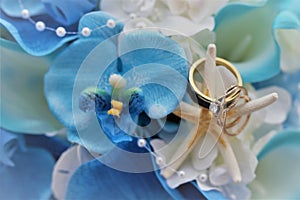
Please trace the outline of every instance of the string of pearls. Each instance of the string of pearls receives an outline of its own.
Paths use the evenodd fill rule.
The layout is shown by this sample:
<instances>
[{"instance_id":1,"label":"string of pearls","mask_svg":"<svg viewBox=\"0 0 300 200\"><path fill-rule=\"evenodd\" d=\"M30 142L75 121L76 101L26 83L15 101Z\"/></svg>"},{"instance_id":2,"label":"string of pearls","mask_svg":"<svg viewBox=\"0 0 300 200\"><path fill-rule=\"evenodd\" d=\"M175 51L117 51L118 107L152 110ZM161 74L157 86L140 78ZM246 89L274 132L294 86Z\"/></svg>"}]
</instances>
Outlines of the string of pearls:
<instances>
[{"instance_id":1,"label":"string of pearls","mask_svg":"<svg viewBox=\"0 0 300 200\"><path fill-rule=\"evenodd\" d=\"M106 27L110 28L111 29L115 28L116 24L120 22L127 21L127 20L136 18L136 16L134 13L130 14L129 19L121 20L116 21L112 19L108 19L105 25L98 27L94 29L90 29L89 27L83 27L80 32L75 32L67 31L64 27L60 26L56 28L54 28L46 26L45 22L41 21L36 21L31 18L30 11L26 8L25 7L22 1L23 0L18 0L20 8L21 8L21 14L22 18L28 20L33 24L35 25L36 30L41 32L46 30L55 32L58 37L63 37L67 35L75 35L80 34L85 37L89 37L91 35L92 31Z\"/></svg>"},{"instance_id":2,"label":"string of pearls","mask_svg":"<svg viewBox=\"0 0 300 200\"><path fill-rule=\"evenodd\" d=\"M166 167L165 162L163 158L152 151L151 150L147 145L147 141L144 139L138 139L137 144L140 148L145 148L151 155L155 157L156 161L156 165L157 164L161 167ZM207 182L208 180L208 175L206 173L202 173L198 176L198 180L203 183ZM176 173L180 178L184 178L186 175L185 171L182 170L178 171L172 168L168 167L170 169Z\"/></svg>"},{"instance_id":3,"label":"string of pearls","mask_svg":"<svg viewBox=\"0 0 300 200\"><path fill-rule=\"evenodd\" d=\"M162 167L165 165L164 159L156 154L157 153L152 152L147 145L147 141L144 139L138 139L137 144L140 148L145 148L150 154L151 152L151 155L155 157L156 161L157 164ZM183 171L176 171L176 170L169 167L167 168L169 168L175 172L178 176L182 178L185 177L185 172Z\"/></svg>"}]
</instances>

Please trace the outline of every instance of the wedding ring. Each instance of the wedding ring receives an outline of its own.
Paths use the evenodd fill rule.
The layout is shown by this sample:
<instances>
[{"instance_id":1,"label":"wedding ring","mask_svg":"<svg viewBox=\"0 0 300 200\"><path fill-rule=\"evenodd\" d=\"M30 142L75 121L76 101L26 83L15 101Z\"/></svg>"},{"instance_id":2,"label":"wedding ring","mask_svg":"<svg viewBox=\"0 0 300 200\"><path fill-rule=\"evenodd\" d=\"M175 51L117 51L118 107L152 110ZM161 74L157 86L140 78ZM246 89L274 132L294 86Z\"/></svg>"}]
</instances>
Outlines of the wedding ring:
<instances>
[{"instance_id":1,"label":"wedding ring","mask_svg":"<svg viewBox=\"0 0 300 200\"><path fill-rule=\"evenodd\" d=\"M206 95L202 92L200 90L197 86L194 78L195 72L200 69L198 68L204 67L205 62L207 58L202 58L195 62L191 67L189 71L189 81L192 89L196 94L198 101L199 105L205 108L210 109L211 105L214 105L215 103L220 101L220 99L215 99ZM219 66L223 66L226 68L234 75L237 80L237 82L236 86L238 86L242 87L242 79L240 74L237 70L231 63L224 59L217 57L216 60L216 65ZM230 88L229 88L226 93L225 100L225 105L229 107L239 96L240 90L230 90Z\"/></svg>"}]
</instances>

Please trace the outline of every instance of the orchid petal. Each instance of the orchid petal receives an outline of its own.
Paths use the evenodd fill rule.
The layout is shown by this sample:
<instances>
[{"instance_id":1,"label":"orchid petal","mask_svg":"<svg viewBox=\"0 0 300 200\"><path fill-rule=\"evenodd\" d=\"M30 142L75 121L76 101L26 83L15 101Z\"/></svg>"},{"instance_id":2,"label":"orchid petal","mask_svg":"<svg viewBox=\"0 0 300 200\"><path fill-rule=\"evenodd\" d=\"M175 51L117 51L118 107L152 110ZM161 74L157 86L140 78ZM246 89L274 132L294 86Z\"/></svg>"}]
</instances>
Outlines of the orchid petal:
<instances>
[{"instance_id":1,"label":"orchid petal","mask_svg":"<svg viewBox=\"0 0 300 200\"><path fill-rule=\"evenodd\" d=\"M64 44L77 38L77 35L68 35L62 38L58 37L54 31L46 30L42 32L36 30L35 25L28 20L20 18L14 18L7 16L1 9L1 15L0 24L4 26L12 35L21 47L28 53L37 56L42 56L51 53L60 47ZM46 22L47 26L55 28L59 26L59 24L53 20L47 15L39 15L38 20ZM77 30L75 26L69 26L65 28L69 31L73 31Z\"/></svg>"},{"instance_id":2,"label":"orchid petal","mask_svg":"<svg viewBox=\"0 0 300 200\"><path fill-rule=\"evenodd\" d=\"M2 127L9 130L17 132L39 134L54 131L60 129L62 126L53 116L50 111L44 97L43 86L43 77L47 70L49 64L46 57L34 57L25 53L17 44L8 41L1 40L1 92L2 90L1 99L1 118L0 122Z\"/></svg>"},{"instance_id":3,"label":"orchid petal","mask_svg":"<svg viewBox=\"0 0 300 200\"><path fill-rule=\"evenodd\" d=\"M54 160L52 156L46 151L42 149L36 148L28 148L27 151L23 152L19 150L13 155L12 160L15 165L12 167L7 166L0 170L0 177L1 175L0 184L0 198L3 199L49 199L51 195L51 191L50 187L51 181L51 174L54 164Z\"/></svg>"},{"instance_id":4,"label":"orchid petal","mask_svg":"<svg viewBox=\"0 0 300 200\"><path fill-rule=\"evenodd\" d=\"M300 165L300 160L298 159L300 150L300 134L299 130L287 130L277 133L276 135L265 147L260 153L258 157L260 161L256 171L257 177L254 182L250 184L253 196L251 197L255 199L268 198L291 199L295 199L299 198L299 181L300 175L299 171Z\"/></svg>"},{"instance_id":5,"label":"orchid petal","mask_svg":"<svg viewBox=\"0 0 300 200\"><path fill-rule=\"evenodd\" d=\"M56 163L52 175L52 189L54 194L56 198L61 199L65 199L65 195L67 190L67 186L69 182L69 181L76 170L79 166L93 159L93 156L90 155L88 151L81 146L80 145L76 145L64 152Z\"/></svg>"},{"instance_id":6,"label":"orchid petal","mask_svg":"<svg viewBox=\"0 0 300 200\"><path fill-rule=\"evenodd\" d=\"M276 27L275 35L278 43L280 47L281 53L280 51L281 57L281 69L286 72L293 72L300 68L299 59L300 49L299 49L297 44L300 44L300 22L298 17L294 14L290 12L286 11L284 11L279 14L275 22L274 27Z\"/></svg>"},{"instance_id":7,"label":"orchid petal","mask_svg":"<svg viewBox=\"0 0 300 200\"><path fill-rule=\"evenodd\" d=\"M79 1L67 0L62 1L58 0L41 0L45 7L45 8L48 12L48 14L52 16L52 18L61 23L64 25L70 25L78 21L83 14L90 11L94 8L95 8L98 1L96 0L83 0Z\"/></svg>"},{"instance_id":8,"label":"orchid petal","mask_svg":"<svg viewBox=\"0 0 300 200\"><path fill-rule=\"evenodd\" d=\"M111 144L102 131L98 123L95 112L84 112L79 109L79 101L81 92L90 87L96 87L98 81L106 67L111 64L115 66L117 62L113 62L112 57L116 56L117 50L114 42L110 40L104 40L113 36L122 30L122 24L117 23L116 27L112 30L106 27L102 29L98 29L92 32L89 38L81 38L73 43L63 52L62 52L52 64L52 66L45 77L45 91L47 100L52 111L61 122L68 130L68 140L81 144L88 149L99 153L103 153L111 148ZM87 26L92 28L101 26L106 24L107 20L111 19L111 16L102 12L94 12L86 15L81 19L79 27ZM98 51L103 48L107 51ZM107 84L109 84L108 77L107 78Z\"/></svg>"},{"instance_id":9,"label":"orchid petal","mask_svg":"<svg viewBox=\"0 0 300 200\"><path fill-rule=\"evenodd\" d=\"M184 94L186 85L187 69L187 64L185 58L184 52L176 42L156 32L144 31L135 31L137 32L132 32L122 37L120 46L121 58L123 65L124 78L127 79L128 85L127 87L137 87L141 88L144 94L146 107L145 110L148 115L153 118L161 118L172 112L177 107L178 103Z\"/></svg>"},{"instance_id":10,"label":"orchid petal","mask_svg":"<svg viewBox=\"0 0 300 200\"><path fill-rule=\"evenodd\" d=\"M121 163L127 163L133 166L136 166L136 161L123 155L121 151L114 151L113 154L106 158L104 163L102 164L99 160L102 160L101 156L98 161L96 159L80 166L73 175L69 183L66 199L95 199L100 197L107 199L170 199L170 197L161 186L154 173L155 172L137 173L130 173L111 168L107 165L108 163L113 166L119 166L121 160ZM141 149L135 144L129 144L124 146L126 151L142 152ZM132 184L127 184L129 179ZM150 156L148 161L151 163ZM119 191L117 192L111 192L113 191Z\"/></svg>"}]
</instances>

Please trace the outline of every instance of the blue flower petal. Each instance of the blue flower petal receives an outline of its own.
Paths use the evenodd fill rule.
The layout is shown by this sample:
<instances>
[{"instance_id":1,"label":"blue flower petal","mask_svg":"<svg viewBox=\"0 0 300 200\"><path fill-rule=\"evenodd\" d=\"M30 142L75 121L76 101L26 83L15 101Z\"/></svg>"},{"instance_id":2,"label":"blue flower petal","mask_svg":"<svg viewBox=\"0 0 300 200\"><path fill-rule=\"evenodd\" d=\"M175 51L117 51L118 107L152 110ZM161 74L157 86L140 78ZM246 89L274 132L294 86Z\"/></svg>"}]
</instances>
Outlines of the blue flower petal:
<instances>
[{"instance_id":1,"label":"blue flower petal","mask_svg":"<svg viewBox=\"0 0 300 200\"><path fill-rule=\"evenodd\" d=\"M28 53L36 56L40 56L48 54L54 51L66 43L77 38L77 35L67 35L62 38L58 37L54 31L45 30L41 32L36 30L35 25L28 20L20 18L14 18L7 16L1 9L1 15L0 24L6 28L10 32L14 38L24 50ZM60 24L56 22L47 15L40 15L36 17L36 20L43 21L49 27L55 28L60 26ZM68 26L65 30L72 31L76 31L76 26Z\"/></svg>"},{"instance_id":2,"label":"blue flower petal","mask_svg":"<svg viewBox=\"0 0 300 200\"><path fill-rule=\"evenodd\" d=\"M1 10L3 10L8 16L13 17L22 17L21 12L21 5L19 4L19 0L1 0L0 5ZM30 10L30 15L33 16L45 13L44 7L40 0L26 0L22 1L24 8L29 8Z\"/></svg>"},{"instance_id":3,"label":"blue flower petal","mask_svg":"<svg viewBox=\"0 0 300 200\"><path fill-rule=\"evenodd\" d=\"M95 8L98 2L98 0L79 0L81 1L67 0L62 1L60 0L41 0L45 7L48 12L48 14L52 16L52 18L61 23L64 25L70 25L74 23L85 13L90 11L94 8Z\"/></svg>"},{"instance_id":4,"label":"blue flower petal","mask_svg":"<svg viewBox=\"0 0 300 200\"><path fill-rule=\"evenodd\" d=\"M130 173L121 171L111 168L97 160L94 160L79 167L69 182L66 199L97 199L100 197L104 199L172 199L160 184L155 175L154 172L140 173ZM120 159L122 162L127 162L136 167L135 161L121 154L116 153L106 158L109 159L110 165L120 165ZM137 147L136 144L132 145L123 145L124 148L129 151L136 151L140 152L144 150ZM148 164L151 164L150 159Z\"/></svg>"},{"instance_id":5,"label":"blue flower petal","mask_svg":"<svg viewBox=\"0 0 300 200\"><path fill-rule=\"evenodd\" d=\"M127 88L138 87L142 89L145 99L145 112L152 118L161 118L172 112L177 106L182 97L185 92L187 79L187 63L183 49L173 40L155 32L147 31L137 31L135 32L131 32L121 37L120 42L120 51L121 59L123 64L121 73L123 74L128 83Z\"/></svg>"},{"instance_id":6,"label":"blue flower petal","mask_svg":"<svg viewBox=\"0 0 300 200\"><path fill-rule=\"evenodd\" d=\"M43 84L43 78L48 68L51 57L34 57L25 53L17 44L5 40L1 40L1 103L0 107L1 117L0 123L3 128L16 132L40 134L42 133L55 131L62 128L61 124L57 121L51 113L44 97Z\"/></svg>"},{"instance_id":7,"label":"blue flower petal","mask_svg":"<svg viewBox=\"0 0 300 200\"><path fill-rule=\"evenodd\" d=\"M23 152L19 150L13 155L12 160L16 166L10 167L5 167L0 170L0 199L9 199L13 200L22 199L26 200L37 199L49 199L51 195L51 177L54 164L54 160L52 156L46 151L42 149L36 148L28 148L27 151Z\"/></svg>"},{"instance_id":8,"label":"blue flower petal","mask_svg":"<svg viewBox=\"0 0 300 200\"><path fill-rule=\"evenodd\" d=\"M111 58L117 54L116 46L114 42L106 39L121 31L123 25L118 23L115 29L110 29L106 28L93 31L90 37L85 38L81 38L70 45L65 51L61 53L53 63L45 77L45 93L50 107L52 111L59 120L68 130L68 138L71 142L75 142L81 144L90 150L103 153L109 148L111 148L111 144L103 133L98 123L95 113L86 113L79 109L79 99L82 91L89 87L96 87L98 80L102 73L104 67L111 64L115 66L115 63L111 63ZM91 28L105 25L110 16L101 12L95 12L85 15L80 22L79 29L86 26Z\"/></svg>"}]
</instances>

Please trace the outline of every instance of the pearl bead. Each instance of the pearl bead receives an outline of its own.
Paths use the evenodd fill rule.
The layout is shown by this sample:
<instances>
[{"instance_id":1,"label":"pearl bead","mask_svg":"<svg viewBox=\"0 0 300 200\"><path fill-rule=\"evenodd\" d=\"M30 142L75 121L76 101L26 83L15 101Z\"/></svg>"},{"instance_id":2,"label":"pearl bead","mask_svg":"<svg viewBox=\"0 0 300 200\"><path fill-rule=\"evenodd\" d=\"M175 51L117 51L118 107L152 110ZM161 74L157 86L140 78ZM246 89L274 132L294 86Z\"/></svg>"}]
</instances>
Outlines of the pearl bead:
<instances>
[{"instance_id":1,"label":"pearl bead","mask_svg":"<svg viewBox=\"0 0 300 200\"><path fill-rule=\"evenodd\" d=\"M66 35L66 31L65 28L61 27L58 27L56 30L56 35L59 37L64 37Z\"/></svg>"},{"instance_id":2,"label":"pearl bead","mask_svg":"<svg viewBox=\"0 0 300 200\"><path fill-rule=\"evenodd\" d=\"M207 175L208 174L201 174L199 177L200 182L206 182L208 178Z\"/></svg>"},{"instance_id":3,"label":"pearl bead","mask_svg":"<svg viewBox=\"0 0 300 200\"><path fill-rule=\"evenodd\" d=\"M113 28L116 26L115 21L113 19L109 19L106 24L108 27L112 29Z\"/></svg>"},{"instance_id":4,"label":"pearl bead","mask_svg":"<svg viewBox=\"0 0 300 200\"><path fill-rule=\"evenodd\" d=\"M35 24L36 30L40 31L44 31L46 27L44 22L40 21L39 21Z\"/></svg>"},{"instance_id":5,"label":"pearl bead","mask_svg":"<svg viewBox=\"0 0 300 200\"><path fill-rule=\"evenodd\" d=\"M146 141L145 139L138 139L137 144L140 148L142 148L146 147L147 142Z\"/></svg>"},{"instance_id":6,"label":"pearl bead","mask_svg":"<svg viewBox=\"0 0 300 200\"><path fill-rule=\"evenodd\" d=\"M138 16L134 13L132 13L129 15L130 19L134 19Z\"/></svg>"},{"instance_id":7,"label":"pearl bead","mask_svg":"<svg viewBox=\"0 0 300 200\"><path fill-rule=\"evenodd\" d=\"M179 177L183 178L185 176L185 172L183 171L179 171L178 174Z\"/></svg>"},{"instance_id":8,"label":"pearl bead","mask_svg":"<svg viewBox=\"0 0 300 200\"><path fill-rule=\"evenodd\" d=\"M156 162L158 165L162 165L164 161L162 157L156 157Z\"/></svg>"},{"instance_id":9,"label":"pearl bead","mask_svg":"<svg viewBox=\"0 0 300 200\"><path fill-rule=\"evenodd\" d=\"M30 16L29 10L25 9L24 8L21 12L21 14L24 19L28 19Z\"/></svg>"},{"instance_id":10,"label":"pearl bead","mask_svg":"<svg viewBox=\"0 0 300 200\"><path fill-rule=\"evenodd\" d=\"M89 27L85 27L81 30L81 34L86 37L90 36L91 33L91 29L87 28Z\"/></svg>"},{"instance_id":11,"label":"pearl bead","mask_svg":"<svg viewBox=\"0 0 300 200\"><path fill-rule=\"evenodd\" d=\"M140 28L141 29L146 27L146 24L143 22L140 22L136 23L136 28Z\"/></svg>"}]
</instances>

